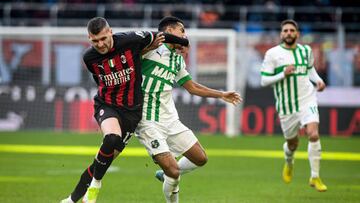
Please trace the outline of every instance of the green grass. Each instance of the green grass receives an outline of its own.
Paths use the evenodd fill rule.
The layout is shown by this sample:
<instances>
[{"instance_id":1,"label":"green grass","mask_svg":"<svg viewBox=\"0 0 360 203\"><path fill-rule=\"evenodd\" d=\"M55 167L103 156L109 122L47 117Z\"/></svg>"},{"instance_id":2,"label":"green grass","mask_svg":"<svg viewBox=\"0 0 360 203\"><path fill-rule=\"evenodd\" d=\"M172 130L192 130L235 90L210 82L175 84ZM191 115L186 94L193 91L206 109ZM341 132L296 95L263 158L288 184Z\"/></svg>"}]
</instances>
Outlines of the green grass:
<instances>
[{"instance_id":1,"label":"green grass","mask_svg":"<svg viewBox=\"0 0 360 203\"><path fill-rule=\"evenodd\" d=\"M294 182L287 185L282 182L281 173L283 162L283 158L267 158L243 156L233 156L209 155L209 162L203 167L189 174L182 176L180 187L180 202L185 203L230 203L297 202L301 203L312 202L360 202L360 161L330 160L322 160L321 169L321 177L328 187L328 192L320 193L308 186L309 171L309 162L305 159L296 159ZM47 203L58 202L69 194L77 182L83 170L92 162L94 155L72 155L0 152L0 199L0 203L13 203L22 202ZM148 156L120 156L113 164L110 172L105 175L98 202L147 203L157 203L164 202L161 189L163 185L154 178L154 173L158 168ZM97 134L84 134L49 132L18 132L14 133L0 133L0 150L1 152L1 144L67 146L99 146L101 142L101 136ZM247 150L281 150L283 141L281 136L268 137L262 136L253 137L247 136L232 138L228 138L221 136L198 136L202 144L209 152L218 149ZM324 153L329 152L354 152L356 156L360 156L360 139L356 137L350 138L331 138L323 136L321 141ZM302 137L300 144L299 151L306 151L307 141ZM135 147L142 147L133 137L129 145L129 150Z\"/></svg>"}]
</instances>

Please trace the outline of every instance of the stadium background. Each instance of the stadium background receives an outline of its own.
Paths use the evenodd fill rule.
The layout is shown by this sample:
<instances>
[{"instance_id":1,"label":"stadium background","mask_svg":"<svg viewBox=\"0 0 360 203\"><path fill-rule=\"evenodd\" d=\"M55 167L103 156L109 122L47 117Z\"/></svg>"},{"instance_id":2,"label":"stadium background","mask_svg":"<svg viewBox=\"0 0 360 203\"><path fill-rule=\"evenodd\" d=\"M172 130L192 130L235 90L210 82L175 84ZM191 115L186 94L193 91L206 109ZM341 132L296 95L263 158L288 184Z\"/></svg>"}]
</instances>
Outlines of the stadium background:
<instances>
[{"instance_id":1,"label":"stadium background","mask_svg":"<svg viewBox=\"0 0 360 203\"><path fill-rule=\"evenodd\" d=\"M235 34L235 53L229 53L225 37L216 36L203 40L199 37L191 38L192 49L188 58L189 69L195 80L210 87L226 89L228 78L228 54L234 54L236 79L234 87L243 94L245 100L241 108L236 108L238 117L234 120L239 128L235 138L226 138L226 107L224 103L190 96L182 89L176 89L175 101L182 121L194 130L209 151L213 164L194 174L191 184L196 188L202 187L200 177L216 176L222 179L221 184L227 185L227 189L217 191L222 198L216 198L204 188L198 199L195 192L185 202L204 202L203 196L207 202L279 202L290 200L309 202L315 199L321 202L358 202L359 198L360 179L359 175L360 95L360 5L352 1L325 0L307 1L260 0L252 1L167 1L163 0L151 1L136 0L114 1L0 1L0 151L1 171L0 182L5 188L0 194L0 202L25 202L32 193L26 187L44 178L41 188L34 188L38 192L43 190L50 194L45 199L38 194L33 202L55 202L69 191L95 151L79 155L66 148L59 151L68 151L75 156L71 158L62 152L39 152L42 145L55 147L68 146L97 146L100 140L96 123L92 117L92 97L95 92L93 81L82 64L81 53L88 45L86 35L81 36L62 33L49 35L32 32L40 28L56 32L56 28L75 29L79 27L85 30L86 21L95 16L105 16L116 29L155 29L158 21L164 16L171 14L184 19L187 28L195 33L221 32L225 29ZM320 131L326 151L354 153L341 155L339 159L332 157L323 161L324 181L329 180L332 189L343 194L336 196L333 192L322 197L305 190L299 182L287 193L281 195L282 201L270 194L283 189L276 171L265 177L262 167L281 169L281 152L272 159L257 159L247 155L224 156L227 149L242 150L280 150L282 139L281 131L275 111L272 89L260 87L260 68L265 51L279 42L279 23L286 18L293 18L299 23L302 36L300 41L311 45L315 56L315 65L320 76L324 79L328 86L324 93L319 94ZM125 168L138 167L135 172L144 173L144 180L148 180L156 168L142 151L141 158L127 157L114 164L129 176L123 184L133 181L137 174L128 174ZM306 160L300 159L299 176L306 180L308 170ZM267 182L263 184L271 188L257 198L253 190L262 190L259 182L267 178ZM141 195L124 202L153 202ZM155 195L161 203L160 188L158 188L148 196ZM241 163L256 169L250 175ZM53 182L67 186L51 188L47 186ZM129 149L140 147L134 138ZM120 171L108 175L123 179ZM104 202L118 202L116 197L104 199ZM242 191L239 199L224 196L239 195L237 188ZM234 175L230 179L213 171ZM138 187L151 187L154 183L141 180L147 184ZM218 155L211 155L212 149L223 151ZM18 192L19 187L29 191L22 195ZM244 181L250 176L255 178L251 183ZM342 174L343 179L337 179L334 174ZM304 137L301 150L306 151ZM304 195L296 194L296 190L302 191ZM24 173L23 168L28 168L29 173ZM235 165L227 166L226 161ZM84 161L83 155L89 159ZM14 146L22 148L16 150ZM185 189L186 194L191 193Z\"/></svg>"},{"instance_id":2,"label":"stadium background","mask_svg":"<svg viewBox=\"0 0 360 203\"><path fill-rule=\"evenodd\" d=\"M267 134L280 133L279 123L276 119L273 106L274 102L271 88L260 88L259 82L260 78L259 70L265 51L279 42L278 35L280 21L287 18L293 18L300 23L302 35L301 42L311 44L316 59L315 63L317 70L328 86L327 91L320 95L321 133L335 136L359 134L359 116L360 56L359 52L360 44L358 34L360 27L358 23L360 12L354 3L335 1L316 1L309 3L301 1L295 5L285 1L245 1L241 4L234 1L204 1L184 1L176 6L171 6L171 1L155 1L151 3L139 1L127 1L117 3L113 1L85 3L81 1L62 1L2 2L0 7L1 25L6 27L13 26L22 28L23 35L2 35L0 60L1 64L0 87L0 130L37 129L49 129L79 131L93 131L97 125L88 117L92 115L91 103L93 82L83 66L80 53L89 45L84 37L64 39L62 33L49 39L40 34L32 36L28 33L32 27L83 27L89 18L98 15L106 17L113 27L123 27L137 29L149 29L156 28L156 24L163 16L171 14L183 19L189 29L232 29L236 34L236 70L238 81L235 86L243 95L245 99L243 111L237 115L241 117L238 132L246 134ZM226 44L222 38L209 41L195 43L188 59L190 71L196 80L211 87L226 89L226 70L227 59ZM197 132L210 133L225 132L226 128L223 103L213 103L203 100L199 103L194 98L188 99L182 90L176 102L184 122ZM73 99L64 98L74 93ZM241 85L245 79L245 90ZM247 75L241 78L241 74Z\"/></svg>"}]
</instances>

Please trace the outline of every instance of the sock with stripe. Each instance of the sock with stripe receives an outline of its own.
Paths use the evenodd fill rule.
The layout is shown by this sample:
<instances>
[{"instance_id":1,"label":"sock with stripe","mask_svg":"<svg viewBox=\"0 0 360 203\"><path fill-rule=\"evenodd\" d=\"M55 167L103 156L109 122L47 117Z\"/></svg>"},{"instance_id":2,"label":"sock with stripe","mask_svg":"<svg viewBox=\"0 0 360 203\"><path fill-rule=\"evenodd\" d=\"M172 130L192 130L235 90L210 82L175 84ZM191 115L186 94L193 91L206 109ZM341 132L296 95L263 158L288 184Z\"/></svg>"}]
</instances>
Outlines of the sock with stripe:
<instances>
[{"instance_id":1,"label":"sock with stripe","mask_svg":"<svg viewBox=\"0 0 360 203\"><path fill-rule=\"evenodd\" d=\"M79 181L74 190L71 194L71 200L74 202L76 202L81 199L80 198L84 196L87 190L87 189L90 185L91 181L93 177L93 172L95 164L94 163L91 165L86 169L85 170L81 176Z\"/></svg>"},{"instance_id":2,"label":"sock with stripe","mask_svg":"<svg viewBox=\"0 0 360 203\"><path fill-rule=\"evenodd\" d=\"M97 180L101 180L105 174L107 170L111 164L113 160L114 152L116 146L122 141L120 136L115 134L106 134L104 138L101 146L95 158L94 165L95 163L93 178Z\"/></svg>"}]
</instances>

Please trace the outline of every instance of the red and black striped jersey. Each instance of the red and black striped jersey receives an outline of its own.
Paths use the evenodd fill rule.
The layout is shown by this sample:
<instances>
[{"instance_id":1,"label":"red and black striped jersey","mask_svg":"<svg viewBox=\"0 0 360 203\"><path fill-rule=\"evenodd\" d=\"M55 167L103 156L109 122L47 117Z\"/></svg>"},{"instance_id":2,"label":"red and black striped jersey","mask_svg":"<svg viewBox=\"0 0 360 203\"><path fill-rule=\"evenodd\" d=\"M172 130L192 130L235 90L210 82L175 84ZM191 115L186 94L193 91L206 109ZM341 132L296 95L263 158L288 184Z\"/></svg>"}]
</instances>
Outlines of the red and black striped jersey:
<instances>
[{"instance_id":1,"label":"red and black striped jersey","mask_svg":"<svg viewBox=\"0 0 360 203\"><path fill-rule=\"evenodd\" d=\"M91 46L84 54L83 59L88 69L91 73L98 87L98 91L96 97L107 104L114 106L131 110L138 110L142 108L143 97L141 89L142 78L141 69L141 51L147 46L151 44L154 38L154 34L152 32L142 31L138 31L134 32L129 32L117 33L113 35L114 45L112 49L107 54L100 54Z\"/></svg>"}]
</instances>

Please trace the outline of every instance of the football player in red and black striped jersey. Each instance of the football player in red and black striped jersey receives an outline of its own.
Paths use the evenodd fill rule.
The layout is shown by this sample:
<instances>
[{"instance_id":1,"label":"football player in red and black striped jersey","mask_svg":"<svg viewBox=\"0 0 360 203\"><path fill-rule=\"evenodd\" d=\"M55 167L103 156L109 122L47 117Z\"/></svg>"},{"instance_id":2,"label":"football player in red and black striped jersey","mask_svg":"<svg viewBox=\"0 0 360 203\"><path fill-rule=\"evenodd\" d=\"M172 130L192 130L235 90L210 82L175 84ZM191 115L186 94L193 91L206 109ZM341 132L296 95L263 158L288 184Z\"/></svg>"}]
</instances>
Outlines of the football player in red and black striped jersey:
<instances>
[{"instance_id":1,"label":"football player in red and black striped jersey","mask_svg":"<svg viewBox=\"0 0 360 203\"><path fill-rule=\"evenodd\" d=\"M101 185L101 180L114 159L124 148L141 118L142 112L143 95L141 89L142 78L141 71L141 55L142 51L150 46L155 47L159 46L163 43L168 43L179 44L186 47L189 43L187 39L177 37L166 33L143 31L113 33L111 28L105 18L100 17L95 17L89 21L87 26L88 34L88 38L92 46L84 53L83 59L86 66L92 75L98 87L98 91L94 99L94 116L99 125L103 135L103 142L93 162L82 174L79 182L74 190L68 198L60 202L76 202L85 194L82 202L95 202Z\"/></svg>"}]
</instances>

